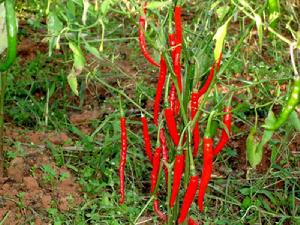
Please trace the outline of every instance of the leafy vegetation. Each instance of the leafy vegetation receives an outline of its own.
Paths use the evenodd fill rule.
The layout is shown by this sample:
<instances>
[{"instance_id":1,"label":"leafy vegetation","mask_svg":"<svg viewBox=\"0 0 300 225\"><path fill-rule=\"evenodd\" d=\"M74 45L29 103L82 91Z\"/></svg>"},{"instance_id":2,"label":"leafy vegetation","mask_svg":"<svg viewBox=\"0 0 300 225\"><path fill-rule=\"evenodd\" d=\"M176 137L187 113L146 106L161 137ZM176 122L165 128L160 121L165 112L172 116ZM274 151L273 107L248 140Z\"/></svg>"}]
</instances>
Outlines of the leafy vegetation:
<instances>
[{"instance_id":1,"label":"leafy vegetation","mask_svg":"<svg viewBox=\"0 0 300 225\"><path fill-rule=\"evenodd\" d=\"M43 189L55 189L62 183L70 179L69 173L59 172L57 168L67 169L74 175L81 188L81 203L61 211L59 199L53 199L46 210L37 212L42 221L57 224L162 224L152 209L150 175L152 166L144 153L144 143L140 118L141 112L150 120L156 88L158 70L150 66L141 55L137 40L139 26L138 21L144 1L87 1L69 0L65 1L16 1L19 20L18 59L7 72L7 88L5 96L5 165L7 170L18 157L26 161L32 149L37 149L55 161L53 166L49 161L40 166L30 165L30 176L34 177L40 169ZM189 214L197 221L209 224L300 224L299 148L300 144L299 121L299 105L277 131L264 129L276 120L286 103L293 86L293 79L299 57L299 15L297 1L280 1L280 7L270 8L271 1L182 1L184 37L182 55L184 84L189 84L185 88L192 91L194 75L204 82L214 60L215 39L223 35L215 35L220 27L228 23L227 33L224 37L223 60L213 86L205 98L208 106L201 106L200 129L202 137L211 111L219 112L212 122L213 132L217 138L222 127L222 113L225 104L232 95L233 120L230 139L224 149L214 160L214 170L205 196L204 213L199 212L196 202L192 204ZM172 1L148 2L146 40L151 54L157 62L161 52L171 59L167 46L168 16ZM120 146L119 109L120 95L127 122L127 129L126 202L119 206L119 177ZM165 213L168 208L165 199L168 190L162 177L159 188L160 207ZM26 193L19 192L14 200L22 211L33 209L26 201ZM154 148L158 128L151 122L148 127ZM197 171L202 171L202 144L200 144L200 155L195 161ZM65 134L68 138L59 137L57 142L51 135L56 132ZM8 209L0 218L4 224L13 213L7 214ZM294 68L291 62L290 45L294 45L293 51L295 62ZM183 103L188 111L189 94L183 97ZM182 119L177 129L185 127ZM37 142L31 133L43 140ZM26 221L34 224L35 217ZM179 195L182 200L184 193L183 188ZM72 203L72 196L66 200Z\"/></svg>"}]
</instances>

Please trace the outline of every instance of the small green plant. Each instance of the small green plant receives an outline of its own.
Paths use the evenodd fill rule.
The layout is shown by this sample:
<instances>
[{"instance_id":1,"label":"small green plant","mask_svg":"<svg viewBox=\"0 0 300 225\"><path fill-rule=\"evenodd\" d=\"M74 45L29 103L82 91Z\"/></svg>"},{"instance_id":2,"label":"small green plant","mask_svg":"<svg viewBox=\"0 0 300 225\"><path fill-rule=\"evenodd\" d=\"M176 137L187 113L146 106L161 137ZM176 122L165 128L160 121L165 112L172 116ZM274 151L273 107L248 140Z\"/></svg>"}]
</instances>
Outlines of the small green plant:
<instances>
[{"instance_id":1,"label":"small green plant","mask_svg":"<svg viewBox=\"0 0 300 225\"><path fill-rule=\"evenodd\" d=\"M41 168L41 169L43 173L42 177L44 181L52 184L56 181L56 177L57 175L55 170L49 165L43 165Z\"/></svg>"}]
</instances>

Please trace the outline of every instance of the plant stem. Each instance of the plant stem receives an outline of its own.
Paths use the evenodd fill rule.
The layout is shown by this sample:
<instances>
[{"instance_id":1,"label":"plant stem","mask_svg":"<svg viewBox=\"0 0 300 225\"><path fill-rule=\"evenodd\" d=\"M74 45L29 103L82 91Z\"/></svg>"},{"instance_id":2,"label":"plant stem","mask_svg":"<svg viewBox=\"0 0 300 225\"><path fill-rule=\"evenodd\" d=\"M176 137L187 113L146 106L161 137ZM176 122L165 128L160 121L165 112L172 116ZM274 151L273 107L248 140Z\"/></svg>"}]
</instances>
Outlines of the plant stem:
<instances>
[{"instance_id":1,"label":"plant stem","mask_svg":"<svg viewBox=\"0 0 300 225\"><path fill-rule=\"evenodd\" d=\"M0 92L0 177L3 177L4 175L4 150L3 146L4 142L4 98L6 87L7 77L7 73L3 73L2 75L0 74L1 89Z\"/></svg>"}]
</instances>

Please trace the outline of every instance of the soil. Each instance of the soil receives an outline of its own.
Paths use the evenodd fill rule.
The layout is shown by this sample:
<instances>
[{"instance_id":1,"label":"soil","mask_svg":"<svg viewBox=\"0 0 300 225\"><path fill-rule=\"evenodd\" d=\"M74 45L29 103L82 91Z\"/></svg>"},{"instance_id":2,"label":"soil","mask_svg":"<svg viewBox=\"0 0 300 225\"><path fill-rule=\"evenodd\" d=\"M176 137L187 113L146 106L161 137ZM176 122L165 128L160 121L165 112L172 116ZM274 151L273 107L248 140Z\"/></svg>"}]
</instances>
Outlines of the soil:
<instances>
[{"instance_id":1,"label":"soil","mask_svg":"<svg viewBox=\"0 0 300 225\"><path fill-rule=\"evenodd\" d=\"M24 135L24 130L15 127L6 129L5 136L14 143L21 143L21 147L17 147L5 146L5 150L16 154L16 157L9 162L7 166L7 176L0 179L0 219L6 218L4 224L10 225L19 224L23 224L34 221L37 224L48 224L47 214L47 210L52 207L58 208L62 212L69 211L72 207L77 206L82 202L82 194L80 185L76 183L76 180L72 173L65 167L58 167L52 158L46 147L42 148L49 140L52 144L66 146L70 139L66 133L27 131ZM44 168L51 168L47 170Z\"/></svg>"}]
</instances>

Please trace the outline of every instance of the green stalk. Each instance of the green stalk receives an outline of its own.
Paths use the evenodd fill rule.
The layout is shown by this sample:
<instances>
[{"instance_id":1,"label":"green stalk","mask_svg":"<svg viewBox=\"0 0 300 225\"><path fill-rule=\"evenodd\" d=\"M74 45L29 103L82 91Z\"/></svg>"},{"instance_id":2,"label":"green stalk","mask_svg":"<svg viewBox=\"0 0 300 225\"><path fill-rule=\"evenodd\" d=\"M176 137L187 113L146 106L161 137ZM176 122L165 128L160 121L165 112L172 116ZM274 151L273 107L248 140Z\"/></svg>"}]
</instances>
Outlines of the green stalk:
<instances>
[{"instance_id":1,"label":"green stalk","mask_svg":"<svg viewBox=\"0 0 300 225\"><path fill-rule=\"evenodd\" d=\"M4 99L6 87L7 79L7 73L3 73L0 77L1 86L0 95L0 175L3 175L4 169L4 147L3 149L4 141Z\"/></svg>"}]
</instances>

